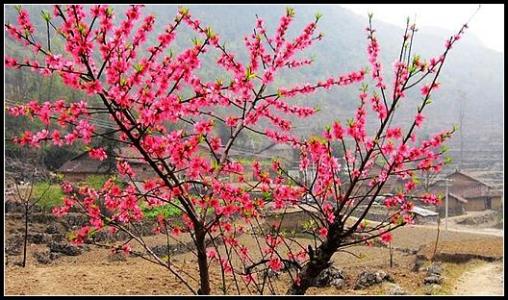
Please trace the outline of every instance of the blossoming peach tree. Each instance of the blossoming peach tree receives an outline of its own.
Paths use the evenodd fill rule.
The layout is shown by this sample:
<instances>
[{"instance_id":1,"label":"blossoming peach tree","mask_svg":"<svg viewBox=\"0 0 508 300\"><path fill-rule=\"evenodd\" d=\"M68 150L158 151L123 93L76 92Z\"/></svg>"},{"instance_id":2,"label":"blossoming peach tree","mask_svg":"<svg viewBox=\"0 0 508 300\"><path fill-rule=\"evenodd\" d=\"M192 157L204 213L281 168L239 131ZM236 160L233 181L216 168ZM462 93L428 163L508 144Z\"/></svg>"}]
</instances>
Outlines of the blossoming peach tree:
<instances>
[{"instance_id":1,"label":"blossoming peach tree","mask_svg":"<svg viewBox=\"0 0 508 300\"><path fill-rule=\"evenodd\" d=\"M294 10L290 9L282 16L273 36L269 34L262 19L258 18L252 33L244 38L249 60L243 63L221 43L219 35L192 16L188 9L181 8L152 45L146 45L149 33L154 29L155 16L142 17L142 6L132 5L115 25L115 11L107 6L55 5L52 13L43 12L47 40L37 40L28 12L19 6L17 24L5 24L8 36L33 51L34 58L5 58L6 67L15 69L26 68L45 76L57 74L68 87L85 92L89 96L78 102L61 99L41 103L35 100L9 109L11 115L40 121L43 128L35 132L27 131L13 140L21 146L38 147L44 142L63 147L77 142L88 146L89 157L103 161L109 154L93 141L105 134L127 147L148 165L154 176L136 185L136 170L125 156L117 156L117 170L122 182L110 178L100 190L63 181L64 203L52 211L60 217L72 208L82 210L89 218L88 224L73 233L72 238L75 243L86 242L92 233L105 230L125 232L130 238L117 249L142 257L167 269L193 293L276 293L273 280L282 280L269 274L285 271L288 294L304 294L321 272L330 265L332 255L353 245L377 241L390 243L392 230L412 222L412 203L414 198L432 205L440 202L435 195L418 193L416 176L419 171L439 172L444 162L441 146L454 130L439 132L428 140L418 139L415 134L424 121L423 110L430 102L430 96L439 85L437 80L450 50L463 33L466 25L446 42L442 55L426 61L411 52L416 28L407 22L399 54L393 66L393 83L386 84L379 56L380 47L369 16L367 36L368 67L315 82L288 87L276 86L275 78L282 69L289 68L294 72L313 61L295 57L323 36L317 32L319 13L294 40L285 35L294 18ZM359 85L359 102L354 117L346 123L334 122L318 137L301 138L292 133L289 115L302 119L315 114L315 108L292 105L291 98L346 85ZM267 166L255 161L247 165L231 157L231 149L244 130L292 147L299 153L299 167L303 177L291 175L284 163L276 160ZM156 208L162 205L169 205L180 212L180 218L167 218L160 213L153 231L175 242L190 241L196 265L183 265L174 260L174 255L157 255L135 228L144 218L142 207ZM288 234L280 226L285 213L289 208L300 208L312 221L308 229L314 241L309 244ZM383 203L391 213L389 218L372 226L364 220L389 178L396 178L401 185L398 194L385 196ZM421 102L407 128L392 125L392 119L411 88L420 88ZM199 74L203 54L210 51L218 53L216 64L231 78L230 82L206 79ZM186 26L201 37L177 55L165 54L177 37L180 28ZM97 114L108 115L116 126L115 130L103 133L89 121ZM280 220L272 227L265 226L264 218L270 210L282 211ZM53 53L51 39L55 34L64 41L65 52ZM213 129L221 122L231 130L228 138L222 140ZM368 115L379 125L371 134L365 129ZM272 126L263 129L259 120L268 120ZM101 105L91 106L91 99L98 99ZM134 252L131 243L143 250ZM212 281L211 273L221 274ZM225 177L235 177L237 182L232 182Z\"/></svg>"}]
</instances>

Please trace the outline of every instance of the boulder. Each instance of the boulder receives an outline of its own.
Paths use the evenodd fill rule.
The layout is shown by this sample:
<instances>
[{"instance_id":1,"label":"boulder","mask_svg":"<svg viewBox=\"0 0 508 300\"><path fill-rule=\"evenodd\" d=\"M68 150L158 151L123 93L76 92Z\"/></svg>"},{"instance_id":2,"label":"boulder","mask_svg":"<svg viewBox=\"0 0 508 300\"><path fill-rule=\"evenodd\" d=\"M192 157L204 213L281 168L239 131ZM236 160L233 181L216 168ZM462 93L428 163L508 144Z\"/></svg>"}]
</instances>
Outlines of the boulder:
<instances>
[{"instance_id":1,"label":"boulder","mask_svg":"<svg viewBox=\"0 0 508 300\"><path fill-rule=\"evenodd\" d=\"M57 218L53 215L49 213L32 213L31 216L31 220L33 223L48 224L54 224L57 220Z\"/></svg>"},{"instance_id":2,"label":"boulder","mask_svg":"<svg viewBox=\"0 0 508 300\"><path fill-rule=\"evenodd\" d=\"M28 236L28 240L30 243L37 244L45 244L51 242L52 239L50 234L45 233L29 233Z\"/></svg>"},{"instance_id":3,"label":"boulder","mask_svg":"<svg viewBox=\"0 0 508 300\"><path fill-rule=\"evenodd\" d=\"M442 275L442 269L441 265L436 263L432 263L427 269L427 276L436 275Z\"/></svg>"},{"instance_id":4,"label":"boulder","mask_svg":"<svg viewBox=\"0 0 508 300\"><path fill-rule=\"evenodd\" d=\"M62 254L60 253L54 252L50 252L49 256L51 260L55 260L59 258Z\"/></svg>"},{"instance_id":5,"label":"boulder","mask_svg":"<svg viewBox=\"0 0 508 300\"><path fill-rule=\"evenodd\" d=\"M9 201L5 201L5 213L23 213L24 211L24 206L21 202L17 201L7 200Z\"/></svg>"},{"instance_id":6,"label":"boulder","mask_svg":"<svg viewBox=\"0 0 508 300\"><path fill-rule=\"evenodd\" d=\"M415 260L414 267L413 265L412 271L415 272L419 272L425 263L426 261L425 256L421 255L416 255Z\"/></svg>"},{"instance_id":7,"label":"boulder","mask_svg":"<svg viewBox=\"0 0 508 300\"><path fill-rule=\"evenodd\" d=\"M313 285L317 287L333 286L337 288L341 288L344 287L345 283L345 278L346 278L342 270L339 269L333 266L330 266L330 267L322 271L316 278Z\"/></svg>"},{"instance_id":8,"label":"boulder","mask_svg":"<svg viewBox=\"0 0 508 300\"><path fill-rule=\"evenodd\" d=\"M47 225L45 232L49 234L62 234L66 232L65 228L62 224L56 223L52 223Z\"/></svg>"},{"instance_id":9,"label":"boulder","mask_svg":"<svg viewBox=\"0 0 508 300\"><path fill-rule=\"evenodd\" d=\"M329 283L329 285L334 287L338 289L342 289L345 285L345 280L340 278L338 278L331 280Z\"/></svg>"},{"instance_id":10,"label":"boulder","mask_svg":"<svg viewBox=\"0 0 508 300\"><path fill-rule=\"evenodd\" d=\"M443 277L439 275L434 274L429 276L428 276L424 278L424 284L428 285L429 284L441 284L443 280Z\"/></svg>"},{"instance_id":11,"label":"boulder","mask_svg":"<svg viewBox=\"0 0 508 300\"><path fill-rule=\"evenodd\" d=\"M50 251L60 253L64 255L71 256L75 256L79 255L83 253L83 248L81 247L66 243L52 242L49 245Z\"/></svg>"},{"instance_id":12,"label":"boulder","mask_svg":"<svg viewBox=\"0 0 508 300\"><path fill-rule=\"evenodd\" d=\"M393 282L393 278L387 273L385 271L379 270L374 272L368 271L364 271L360 273L355 284L354 288L355 290L362 289L366 288L375 284L378 284L384 281L388 281Z\"/></svg>"},{"instance_id":13,"label":"boulder","mask_svg":"<svg viewBox=\"0 0 508 300\"><path fill-rule=\"evenodd\" d=\"M110 263L111 262L127 261L126 255L122 252L115 252L107 256L107 259Z\"/></svg>"},{"instance_id":14,"label":"boulder","mask_svg":"<svg viewBox=\"0 0 508 300\"><path fill-rule=\"evenodd\" d=\"M51 253L52 252L47 251L43 251L41 252L34 252L33 255L36 259L38 263L44 264L48 264L52 262Z\"/></svg>"},{"instance_id":15,"label":"boulder","mask_svg":"<svg viewBox=\"0 0 508 300\"><path fill-rule=\"evenodd\" d=\"M17 235L12 238L6 241L5 248L5 253L9 255L20 255L22 252L23 242L23 238L20 238L22 237Z\"/></svg>"},{"instance_id":16,"label":"boulder","mask_svg":"<svg viewBox=\"0 0 508 300\"><path fill-rule=\"evenodd\" d=\"M425 294L428 295L434 295L438 293L441 287L441 285L437 284L433 284L431 285L427 285L425 290Z\"/></svg>"},{"instance_id":17,"label":"boulder","mask_svg":"<svg viewBox=\"0 0 508 300\"><path fill-rule=\"evenodd\" d=\"M276 272L270 269L267 269L265 272L265 276L269 278L278 278L281 272Z\"/></svg>"},{"instance_id":18,"label":"boulder","mask_svg":"<svg viewBox=\"0 0 508 300\"><path fill-rule=\"evenodd\" d=\"M172 255L184 253L188 251L193 248L191 244L187 245L187 246L182 244L179 244L175 245L170 245L169 250L169 254ZM156 246L151 248L151 249L156 255L160 257L167 256L168 254L168 246L166 245L158 245Z\"/></svg>"},{"instance_id":19,"label":"boulder","mask_svg":"<svg viewBox=\"0 0 508 300\"><path fill-rule=\"evenodd\" d=\"M388 287L388 294L393 295L407 295L407 292L402 288L398 285L393 283L390 283Z\"/></svg>"}]
</instances>

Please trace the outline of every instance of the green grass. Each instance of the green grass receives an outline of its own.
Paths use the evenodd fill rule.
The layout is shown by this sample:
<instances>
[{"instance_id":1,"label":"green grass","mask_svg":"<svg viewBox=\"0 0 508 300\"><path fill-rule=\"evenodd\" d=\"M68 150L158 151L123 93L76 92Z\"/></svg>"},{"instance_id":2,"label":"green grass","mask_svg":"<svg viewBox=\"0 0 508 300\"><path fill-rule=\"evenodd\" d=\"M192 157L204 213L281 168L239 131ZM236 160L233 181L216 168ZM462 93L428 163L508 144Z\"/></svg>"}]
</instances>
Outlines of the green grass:
<instances>
[{"instance_id":1,"label":"green grass","mask_svg":"<svg viewBox=\"0 0 508 300\"><path fill-rule=\"evenodd\" d=\"M84 183L85 183L85 185L89 187L97 190L102 188L104 184L109 178L109 176L99 175L91 175L87 177Z\"/></svg>"},{"instance_id":2,"label":"green grass","mask_svg":"<svg viewBox=\"0 0 508 300\"><path fill-rule=\"evenodd\" d=\"M166 204L166 205L154 207L150 208L151 207L143 207L142 210L146 218L153 219L157 217L158 215L162 215L166 218L177 216L181 214L181 211L173 206L169 204Z\"/></svg>"},{"instance_id":3,"label":"green grass","mask_svg":"<svg viewBox=\"0 0 508 300\"><path fill-rule=\"evenodd\" d=\"M47 182L40 182L35 184L34 185L32 195L32 201L37 201L37 205L45 209L50 209L53 207L61 205L63 202L64 194L59 184L51 184Z\"/></svg>"}]
</instances>

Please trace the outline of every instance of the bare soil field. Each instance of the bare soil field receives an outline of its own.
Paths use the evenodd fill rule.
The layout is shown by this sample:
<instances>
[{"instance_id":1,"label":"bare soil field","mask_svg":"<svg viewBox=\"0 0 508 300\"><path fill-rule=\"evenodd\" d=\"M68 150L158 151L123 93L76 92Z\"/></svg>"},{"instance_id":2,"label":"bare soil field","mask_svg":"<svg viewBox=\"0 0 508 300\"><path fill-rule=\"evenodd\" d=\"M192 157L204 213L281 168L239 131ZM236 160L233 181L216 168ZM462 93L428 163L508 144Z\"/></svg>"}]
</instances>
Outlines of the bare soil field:
<instances>
[{"instance_id":1,"label":"bare soil field","mask_svg":"<svg viewBox=\"0 0 508 300\"><path fill-rule=\"evenodd\" d=\"M111 251L91 245L89 250L78 256L62 256L48 265L40 265L31 253L44 249L45 245L30 245L28 267L24 269L14 263L20 260L20 256L12 256L6 268L5 293L11 295L171 295L188 294L189 292L177 279L164 268L146 261L138 257L127 257L125 261L112 260ZM377 247L357 246L346 249L355 255L341 252L333 255L333 264L346 273L346 286L341 289L330 287L309 289L307 294L320 295L345 295L390 294L390 285L383 283L360 290L353 289L358 274L365 270L373 271L383 270L391 275L397 285L410 294L428 294L428 286L423 284L426 271L412 272L417 255L394 250L394 267L389 267L389 249ZM493 255L502 255L502 239L497 237L467 233L441 232L439 251L465 251L469 253L484 253L491 251ZM433 245L436 235L436 230L413 226L399 229L394 232L393 247L416 249L426 249ZM445 264L445 270L454 270L445 274L446 286L453 286L464 272L476 266L475 262L466 261L460 264ZM174 256L175 263L183 267L192 275L197 276L196 262L192 253L184 253ZM211 271L211 278L214 294L223 294L219 289L221 277L217 267ZM285 293L289 282L288 276L283 275L275 283L275 290L279 293ZM149 245L161 244L166 237L161 236L145 237ZM248 247L256 248L254 240L246 234L241 237L241 241ZM437 293L449 294L454 292L449 288L444 288ZM309 243L311 241L302 238L298 242ZM247 290L242 290L241 294L248 294Z\"/></svg>"}]
</instances>

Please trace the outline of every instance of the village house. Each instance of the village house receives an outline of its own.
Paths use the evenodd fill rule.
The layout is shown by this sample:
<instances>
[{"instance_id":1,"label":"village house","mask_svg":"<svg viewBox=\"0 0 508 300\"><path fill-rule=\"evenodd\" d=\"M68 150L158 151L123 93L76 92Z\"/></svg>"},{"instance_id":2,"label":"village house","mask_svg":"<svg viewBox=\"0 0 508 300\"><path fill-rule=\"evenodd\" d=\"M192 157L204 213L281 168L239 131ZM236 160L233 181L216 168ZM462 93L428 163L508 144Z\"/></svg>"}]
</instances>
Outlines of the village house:
<instances>
[{"instance_id":1,"label":"village house","mask_svg":"<svg viewBox=\"0 0 508 300\"><path fill-rule=\"evenodd\" d=\"M383 169L382 165L375 163L369 170L366 176L367 180L359 181L353 195L364 195L368 193L372 194L376 190L372 190L372 187L368 184L371 179L379 175ZM388 178L380 190L378 195L384 195L395 194L402 188L404 184L404 180L403 180L397 176L393 175ZM343 173L345 177L349 176L346 169ZM370 201L371 197L367 197L364 201ZM346 184L349 180L345 182Z\"/></svg>"},{"instance_id":2,"label":"village house","mask_svg":"<svg viewBox=\"0 0 508 300\"><path fill-rule=\"evenodd\" d=\"M81 182L86 180L88 176L95 175L108 176L114 174L114 167L107 162L91 159L87 151L69 160L62 165L56 172L64 176L65 180L73 182Z\"/></svg>"},{"instance_id":3,"label":"village house","mask_svg":"<svg viewBox=\"0 0 508 300\"><path fill-rule=\"evenodd\" d=\"M90 158L87 151L64 163L56 172L63 175L66 180L74 182L80 182L85 181L87 177L92 175L109 176L116 173L116 163L109 161L101 161ZM150 165L144 160L139 152L134 147L123 147L115 151L115 160L124 160L129 163L136 175L134 181L139 182L157 176ZM261 164L263 169L269 172L271 176L276 176L272 170L270 157L264 154L257 154L242 150L230 149L228 154L231 160L241 163L244 168L244 181L254 181L252 167L252 163L254 159L258 160ZM207 146L203 145L199 145L199 155L203 157L207 157L211 160L215 160ZM219 178L230 182L236 182L240 181L239 176L231 174L228 176ZM183 178L186 176L182 173L178 178ZM220 157L221 152L215 154Z\"/></svg>"},{"instance_id":4,"label":"village house","mask_svg":"<svg viewBox=\"0 0 508 300\"><path fill-rule=\"evenodd\" d=\"M447 179L451 180L448 185L448 195L449 201L448 205L449 209L449 215L460 213L462 211L478 211L490 209L501 210L503 206L502 192L494 189L491 185L461 170L456 170L455 172L446 176L446 178L438 180L432 183L429 188L431 192L444 195L446 190L445 185L445 179ZM440 209L440 210L444 210L444 202Z\"/></svg>"},{"instance_id":5,"label":"village house","mask_svg":"<svg viewBox=\"0 0 508 300\"><path fill-rule=\"evenodd\" d=\"M448 216L455 216L464 214L466 211L466 206L468 202L468 200L460 196L453 193L449 193L448 196ZM445 216L446 212L445 211L445 207L444 203L438 207L437 210L439 212L440 216Z\"/></svg>"},{"instance_id":6,"label":"village house","mask_svg":"<svg viewBox=\"0 0 508 300\"><path fill-rule=\"evenodd\" d=\"M116 164L111 162L110 160L101 161L91 158L88 154L88 152L85 152L64 163L56 172L64 176L64 179L73 182L83 182L90 176L94 175L103 176L110 176L116 174ZM116 151L115 158L126 160L131 166L136 175L134 179L136 181L144 180L153 176L153 172L151 168L141 157L136 150L128 147L123 147Z\"/></svg>"}]
</instances>

